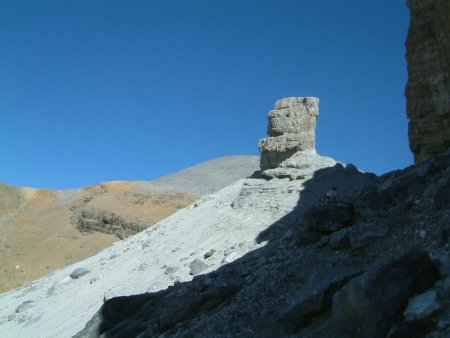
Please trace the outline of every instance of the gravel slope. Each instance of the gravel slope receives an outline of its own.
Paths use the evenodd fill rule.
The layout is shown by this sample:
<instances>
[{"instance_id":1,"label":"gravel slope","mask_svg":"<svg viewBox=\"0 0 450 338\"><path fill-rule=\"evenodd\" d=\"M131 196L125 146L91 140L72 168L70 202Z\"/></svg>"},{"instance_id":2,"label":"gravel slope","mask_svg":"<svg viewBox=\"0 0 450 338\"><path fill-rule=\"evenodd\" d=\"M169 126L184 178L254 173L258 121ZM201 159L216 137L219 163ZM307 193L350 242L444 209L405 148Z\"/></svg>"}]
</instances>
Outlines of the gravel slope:
<instances>
[{"instance_id":1,"label":"gravel slope","mask_svg":"<svg viewBox=\"0 0 450 338\"><path fill-rule=\"evenodd\" d=\"M262 179L241 179L235 183L213 194L204 197L189 207L178 211L150 228L128 239L118 242L94 256L54 272L21 289L17 289L0 295L0 337L70 337L80 331L103 303L105 299L120 295L128 295L164 289L178 281L187 281L192 279L191 263L196 259L208 266L202 273L210 272L264 245L265 241L257 241L258 236L275 222L291 211L296 205L305 180L292 181L285 179L267 181ZM73 273L83 274L83 270L89 272L75 279ZM323 191L329 189L330 182L324 182ZM212 253L212 257L204 258L206 252Z\"/></svg>"}]
</instances>

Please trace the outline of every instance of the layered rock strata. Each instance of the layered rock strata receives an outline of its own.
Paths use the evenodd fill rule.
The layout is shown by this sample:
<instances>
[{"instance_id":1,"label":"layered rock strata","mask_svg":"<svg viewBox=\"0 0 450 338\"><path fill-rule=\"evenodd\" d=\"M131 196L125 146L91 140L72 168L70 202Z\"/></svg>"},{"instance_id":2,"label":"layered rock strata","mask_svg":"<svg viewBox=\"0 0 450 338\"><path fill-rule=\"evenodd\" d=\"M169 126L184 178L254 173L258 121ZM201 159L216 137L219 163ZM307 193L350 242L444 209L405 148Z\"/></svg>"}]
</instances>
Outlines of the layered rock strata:
<instances>
[{"instance_id":1,"label":"layered rock strata","mask_svg":"<svg viewBox=\"0 0 450 338\"><path fill-rule=\"evenodd\" d=\"M276 168L279 164L291 156L298 151L302 150L315 149L315 138L316 118L319 113L318 107L319 99L315 97L291 97L276 101L275 109L268 113L269 122L268 131L269 138L260 139L259 148L261 152L261 170Z\"/></svg>"},{"instance_id":2,"label":"layered rock strata","mask_svg":"<svg viewBox=\"0 0 450 338\"><path fill-rule=\"evenodd\" d=\"M273 110L269 112L268 117L269 122L268 129L268 138L261 139L259 142L259 149L261 153L260 165L263 176L267 178L281 178L302 179L310 176L318 169L336 164L336 161L330 158L318 156L315 150L315 139L316 119L319 114L319 98L315 97L289 97L277 101Z\"/></svg>"},{"instance_id":3,"label":"layered rock strata","mask_svg":"<svg viewBox=\"0 0 450 338\"><path fill-rule=\"evenodd\" d=\"M408 64L408 73L409 77L405 93L407 101L407 112L409 120L409 142L416 163L421 162L432 156L445 152L450 148L450 88L449 84L450 62L450 0L408 0L407 3L411 13L411 17L406 46L406 56Z\"/></svg>"},{"instance_id":4,"label":"layered rock strata","mask_svg":"<svg viewBox=\"0 0 450 338\"><path fill-rule=\"evenodd\" d=\"M116 235L119 239L123 239L133 235L147 228L149 224L140 219L135 217L123 216L109 211L96 209L82 209L71 221L80 232L91 232L96 231L108 234Z\"/></svg>"}]
</instances>

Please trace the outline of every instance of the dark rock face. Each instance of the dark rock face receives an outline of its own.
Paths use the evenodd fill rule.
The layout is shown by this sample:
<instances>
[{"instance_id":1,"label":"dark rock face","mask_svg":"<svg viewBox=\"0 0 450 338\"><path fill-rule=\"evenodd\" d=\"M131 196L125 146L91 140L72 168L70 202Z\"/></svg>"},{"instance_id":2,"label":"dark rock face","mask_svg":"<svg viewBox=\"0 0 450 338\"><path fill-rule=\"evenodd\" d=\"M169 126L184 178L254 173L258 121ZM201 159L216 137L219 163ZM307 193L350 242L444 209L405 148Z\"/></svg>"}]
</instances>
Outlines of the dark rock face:
<instances>
[{"instance_id":1,"label":"dark rock face","mask_svg":"<svg viewBox=\"0 0 450 338\"><path fill-rule=\"evenodd\" d=\"M406 56L408 63L408 82L405 93L407 101L407 112L409 119L409 140L416 164L432 156L445 152L450 146L450 86L449 82L450 68L450 5L448 0L408 0L407 4L410 9L411 19L406 46L407 50Z\"/></svg>"},{"instance_id":2,"label":"dark rock face","mask_svg":"<svg viewBox=\"0 0 450 338\"><path fill-rule=\"evenodd\" d=\"M280 318L291 330L296 330L304 326L308 325L312 317L316 316L330 309L332 301L333 294L338 290L351 278L361 272L352 268L344 268L333 268L319 271L313 275L303 287L295 294L289 298L289 305Z\"/></svg>"},{"instance_id":3,"label":"dark rock face","mask_svg":"<svg viewBox=\"0 0 450 338\"><path fill-rule=\"evenodd\" d=\"M426 320L415 320L403 323L402 323L394 327L389 333L387 337L390 338L420 338L425 337L428 332L432 327L431 322Z\"/></svg>"},{"instance_id":4,"label":"dark rock face","mask_svg":"<svg viewBox=\"0 0 450 338\"><path fill-rule=\"evenodd\" d=\"M434 197L434 204L437 209L441 209L448 208L450 207L450 177L442 186L438 191Z\"/></svg>"},{"instance_id":5,"label":"dark rock face","mask_svg":"<svg viewBox=\"0 0 450 338\"><path fill-rule=\"evenodd\" d=\"M240 284L223 285L210 289L207 284L202 284L191 290L181 291L174 287L152 294L147 294L134 296L118 297L107 300L97 314L93 317L84 330L74 337L97 337L101 335L105 337L134 337L141 334L146 337L154 337L163 334L169 335L173 334L177 324L190 319L202 313L208 313L224 301L233 297L241 288Z\"/></svg>"},{"instance_id":6,"label":"dark rock face","mask_svg":"<svg viewBox=\"0 0 450 338\"><path fill-rule=\"evenodd\" d=\"M303 224L306 229L319 232L330 233L353 224L355 215L354 206L350 203L333 203L331 204L324 204L315 206L306 212L303 219Z\"/></svg>"},{"instance_id":7,"label":"dark rock face","mask_svg":"<svg viewBox=\"0 0 450 338\"><path fill-rule=\"evenodd\" d=\"M403 310L406 306L409 298L416 293L427 289L432 286L438 278L438 268L425 251L407 254L384 265L369 271L358 277L353 279L340 290L333 298L332 315L336 328L351 336L372 337L384 337L390 328L401 316Z\"/></svg>"}]
</instances>

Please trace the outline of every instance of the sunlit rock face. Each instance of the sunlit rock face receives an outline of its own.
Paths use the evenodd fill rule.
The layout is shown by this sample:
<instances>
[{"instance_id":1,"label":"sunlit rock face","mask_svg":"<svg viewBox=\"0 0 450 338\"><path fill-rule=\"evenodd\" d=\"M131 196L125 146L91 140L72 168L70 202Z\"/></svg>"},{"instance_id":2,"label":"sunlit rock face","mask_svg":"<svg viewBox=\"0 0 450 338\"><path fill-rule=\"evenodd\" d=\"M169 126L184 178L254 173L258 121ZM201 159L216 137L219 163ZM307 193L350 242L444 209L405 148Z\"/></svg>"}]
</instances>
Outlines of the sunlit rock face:
<instances>
[{"instance_id":1,"label":"sunlit rock face","mask_svg":"<svg viewBox=\"0 0 450 338\"><path fill-rule=\"evenodd\" d=\"M260 165L262 171L275 168L298 151L315 149L315 140L316 118L319 114L319 99L315 97L291 97L276 101L275 109L268 113L269 124L268 127L268 138L261 139L259 143L259 148L261 152L261 160Z\"/></svg>"},{"instance_id":2,"label":"sunlit rock face","mask_svg":"<svg viewBox=\"0 0 450 338\"><path fill-rule=\"evenodd\" d=\"M261 152L260 165L263 177L270 179L276 178L303 179L311 177L318 169L335 165L337 162L331 158L318 155L315 149L315 139L316 119L319 114L319 99L316 97L291 97L282 99L276 102L274 110L270 111L268 115L268 131L269 137L259 140L259 148Z\"/></svg>"},{"instance_id":3,"label":"sunlit rock face","mask_svg":"<svg viewBox=\"0 0 450 338\"><path fill-rule=\"evenodd\" d=\"M416 163L421 162L432 156L445 152L450 148L450 88L449 84L450 62L450 2L446 0L408 0L407 3L411 13L411 17L406 46L406 56L408 64L408 81L405 93L407 101L407 112L409 120L409 141Z\"/></svg>"}]
</instances>

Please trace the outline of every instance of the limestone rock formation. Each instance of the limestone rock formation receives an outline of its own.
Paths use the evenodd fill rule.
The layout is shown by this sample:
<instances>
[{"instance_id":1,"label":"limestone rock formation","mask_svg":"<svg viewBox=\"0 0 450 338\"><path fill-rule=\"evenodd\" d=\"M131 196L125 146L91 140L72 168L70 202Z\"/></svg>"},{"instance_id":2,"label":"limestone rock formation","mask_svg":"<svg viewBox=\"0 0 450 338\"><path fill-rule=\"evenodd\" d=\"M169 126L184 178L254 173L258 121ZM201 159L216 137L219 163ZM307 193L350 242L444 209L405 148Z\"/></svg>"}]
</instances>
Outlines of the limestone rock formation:
<instances>
[{"instance_id":1,"label":"limestone rock formation","mask_svg":"<svg viewBox=\"0 0 450 338\"><path fill-rule=\"evenodd\" d=\"M127 216L123 216L113 212L104 210L84 208L72 218L72 224L81 232L89 232L96 231L108 234L115 234L118 238L123 239L133 235L147 228L149 224L139 218Z\"/></svg>"},{"instance_id":2,"label":"limestone rock formation","mask_svg":"<svg viewBox=\"0 0 450 338\"><path fill-rule=\"evenodd\" d=\"M408 81L405 93L407 101L407 112L409 120L409 141L416 163L420 162L430 157L447 151L450 147L450 87L449 83L450 65L450 2L446 0L408 0L407 4L410 9L411 19L406 46L407 50L406 55L408 63Z\"/></svg>"},{"instance_id":3,"label":"limestone rock formation","mask_svg":"<svg viewBox=\"0 0 450 338\"><path fill-rule=\"evenodd\" d=\"M315 140L316 118L319 114L319 98L315 97L289 97L277 101L275 105L275 109L268 113L269 122L268 131L269 138L260 139L259 148L261 155L260 165L263 176L267 178L281 178L302 179L311 176L313 172L321 168L335 165L337 162L330 158L318 156L315 150Z\"/></svg>"},{"instance_id":4,"label":"limestone rock formation","mask_svg":"<svg viewBox=\"0 0 450 338\"><path fill-rule=\"evenodd\" d=\"M261 152L261 170L276 168L279 164L299 150L315 149L315 137L316 117L319 113L318 109L319 99L314 97L291 97L276 101L275 110L269 112L268 117L269 121L268 132L269 137L259 141L259 148Z\"/></svg>"}]
</instances>

